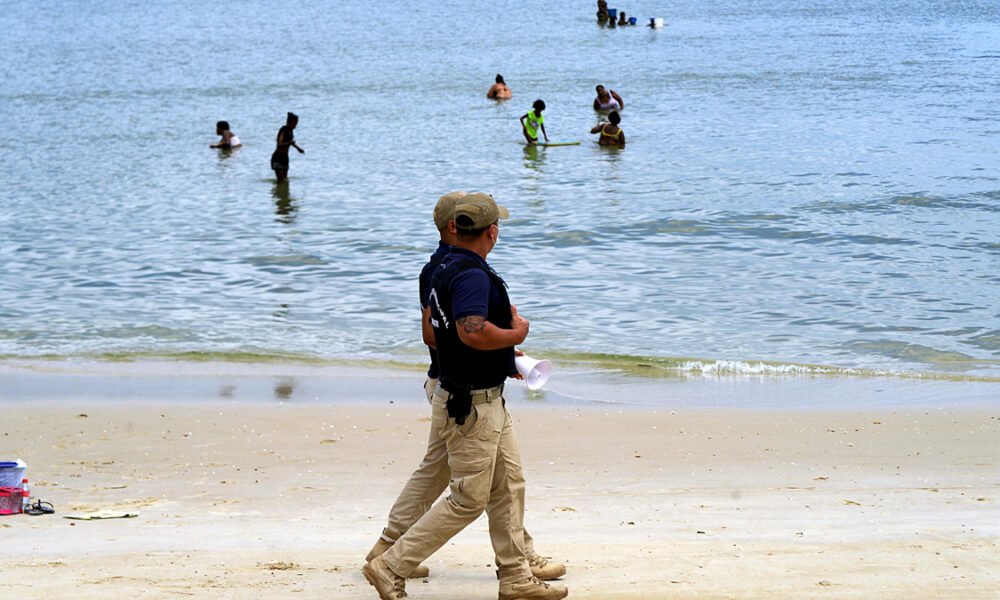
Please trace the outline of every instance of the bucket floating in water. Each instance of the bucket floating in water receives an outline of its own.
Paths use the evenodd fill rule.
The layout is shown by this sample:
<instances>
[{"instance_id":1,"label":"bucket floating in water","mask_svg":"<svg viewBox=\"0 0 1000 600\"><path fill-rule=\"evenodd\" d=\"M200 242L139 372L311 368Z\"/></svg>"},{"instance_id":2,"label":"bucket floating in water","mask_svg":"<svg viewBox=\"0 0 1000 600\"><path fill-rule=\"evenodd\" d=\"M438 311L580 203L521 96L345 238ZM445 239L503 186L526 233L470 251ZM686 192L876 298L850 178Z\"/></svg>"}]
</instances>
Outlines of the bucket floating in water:
<instances>
[{"instance_id":1,"label":"bucket floating in water","mask_svg":"<svg viewBox=\"0 0 1000 600\"><path fill-rule=\"evenodd\" d=\"M608 17L612 19L616 19L617 17L617 9L615 8L609 8L607 9Z\"/></svg>"},{"instance_id":2,"label":"bucket floating in water","mask_svg":"<svg viewBox=\"0 0 1000 600\"><path fill-rule=\"evenodd\" d=\"M637 18L635 17L630 17L628 20L630 25L634 25L633 26L637 24Z\"/></svg>"}]
</instances>

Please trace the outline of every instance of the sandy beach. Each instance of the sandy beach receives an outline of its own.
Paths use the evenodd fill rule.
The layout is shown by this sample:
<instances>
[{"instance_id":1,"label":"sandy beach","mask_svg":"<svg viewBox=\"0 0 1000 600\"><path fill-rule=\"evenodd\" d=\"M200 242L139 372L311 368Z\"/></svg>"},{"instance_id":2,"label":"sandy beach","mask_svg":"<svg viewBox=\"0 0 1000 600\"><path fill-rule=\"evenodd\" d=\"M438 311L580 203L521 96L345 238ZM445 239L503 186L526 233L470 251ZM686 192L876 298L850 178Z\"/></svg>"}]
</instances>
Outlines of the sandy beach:
<instances>
[{"instance_id":1,"label":"sandy beach","mask_svg":"<svg viewBox=\"0 0 1000 600\"><path fill-rule=\"evenodd\" d=\"M542 553L567 563L570 598L604 599L703 598L996 598L1000 593L1000 472L997 467L1000 412L980 408L766 409L634 407L511 400L528 482L527 522ZM0 427L0 455L28 461L34 495L55 504L57 515L0 517L0 540L6 541L0 588L25 598L81 598L166 597L249 598L291 593L300 598L378 598L360 573L363 557L379 532L394 497L421 456L429 423L427 405L419 401L419 373L403 372L387 379L399 395L379 401L350 401L365 385L344 385L341 399L283 400L277 376L272 398L246 399L236 391L249 374L206 380L218 392L213 399L170 395L204 373L204 365L176 365L171 375L173 387L132 368L130 376L111 372L105 384L76 385L70 375L9 369L0 374L8 392L29 379L38 398L21 402L7 395ZM496 583L484 517L427 561L432 576L408 584L411 598L463 600L496 597ZM139 512L135 519L68 521L62 514L100 509ZM721 400L760 382L716 386ZM130 389L131 401L106 398L110 389Z\"/></svg>"}]
</instances>

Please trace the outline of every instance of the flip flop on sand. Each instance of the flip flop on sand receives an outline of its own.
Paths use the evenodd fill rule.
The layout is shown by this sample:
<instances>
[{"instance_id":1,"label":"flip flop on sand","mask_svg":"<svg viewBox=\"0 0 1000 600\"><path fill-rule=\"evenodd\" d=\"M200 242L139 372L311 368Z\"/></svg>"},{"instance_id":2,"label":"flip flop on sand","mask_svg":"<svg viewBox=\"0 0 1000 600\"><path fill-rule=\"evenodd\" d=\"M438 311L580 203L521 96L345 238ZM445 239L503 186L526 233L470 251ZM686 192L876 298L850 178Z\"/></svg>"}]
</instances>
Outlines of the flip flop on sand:
<instances>
[{"instance_id":1,"label":"flip flop on sand","mask_svg":"<svg viewBox=\"0 0 1000 600\"><path fill-rule=\"evenodd\" d=\"M23 512L25 514L34 516L48 514L52 514L56 511L51 503L39 500L36 500L34 503L29 505Z\"/></svg>"}]
</instances>

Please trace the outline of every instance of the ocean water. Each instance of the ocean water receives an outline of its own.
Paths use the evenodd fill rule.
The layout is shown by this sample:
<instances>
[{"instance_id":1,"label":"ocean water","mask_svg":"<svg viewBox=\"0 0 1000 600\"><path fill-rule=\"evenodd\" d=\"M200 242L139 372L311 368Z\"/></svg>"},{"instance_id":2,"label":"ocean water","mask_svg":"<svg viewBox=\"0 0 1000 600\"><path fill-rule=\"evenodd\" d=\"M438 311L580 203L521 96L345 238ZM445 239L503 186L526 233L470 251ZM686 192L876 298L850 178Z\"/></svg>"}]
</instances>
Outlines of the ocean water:
<instances>
[{"instance_id":1,"label":"ocean water","mask_svg":"<svg viewBox=\"0 0 1000 600\"><path fill-rule=\"evenodd\" d=\"M1000 114L995 73L1000 65L1000 7L995 2L850 0L617 3L642 23L663 16L666 28L601 28L590 2L340 2L39 2L4 2L0 17L0 149L0 356L12 357L202 353L222 357L243 353L300 357L421 360L416 275L437 241L430 214L438 195L456 189L488 191L512 210L490 261L508 281L512 298L532 326L525 348L537 356L647 357L672 368L708 372L894 372L941 377L1000 378ZM600 82L624 96L625 150L600 149L591 135L593 87ZM287 110L301 117L288 187L276 186L268 161ZM547 101L546 127L553 141L583 141L579 146L526 150L517 120L537 97ZM246 146L230 153L209 149L217 120L227 119ZM513 99L498 104L483 97L497 72L513 89Z\"/></svg>"}]
</instances>

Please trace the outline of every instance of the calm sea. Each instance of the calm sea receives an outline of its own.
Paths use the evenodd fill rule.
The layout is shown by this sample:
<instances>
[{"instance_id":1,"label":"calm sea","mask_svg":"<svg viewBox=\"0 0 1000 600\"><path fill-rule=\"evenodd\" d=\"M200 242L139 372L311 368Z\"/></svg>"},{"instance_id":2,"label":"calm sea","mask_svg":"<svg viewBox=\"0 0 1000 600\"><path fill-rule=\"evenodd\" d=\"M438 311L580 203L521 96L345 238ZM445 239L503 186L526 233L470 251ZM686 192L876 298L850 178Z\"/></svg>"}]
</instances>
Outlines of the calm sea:
<instances>
[{"instance_id":1,"label":"calm sea","mask_svg":"<svg viewBox=\"0 0 1000 600\"><path fill-rule=\"evenodd\" d=\"M662 16L667 26L606 29L596 25L593 2L361 2L0 1L0 149L0 356L202 353L223 357L240 352L316 357L421 360L416 274L437 242L430 211L439 195L456 189L489 191L512 211L491 262L506 277L514 301L533 325L526 348L538 356L652 356L679 369L795 371L796 364L947 376L1000 377L1000 83L1000 4L983 0L919 2L884 0L610 2L643 22ZM599 148L591 134L593 88L600 82L623 95L624 151ZM268 161L287 110L301 117L287 190L276 186ZM553 141L583 141L579 146L525 150L517 121L537 97L547 101L546 126ZM246 146L229 154L209 149L217 120L227 119ZM497 72L503 74L515 97L501 104L483 97Z\"/></svg>"}]
</instances>

